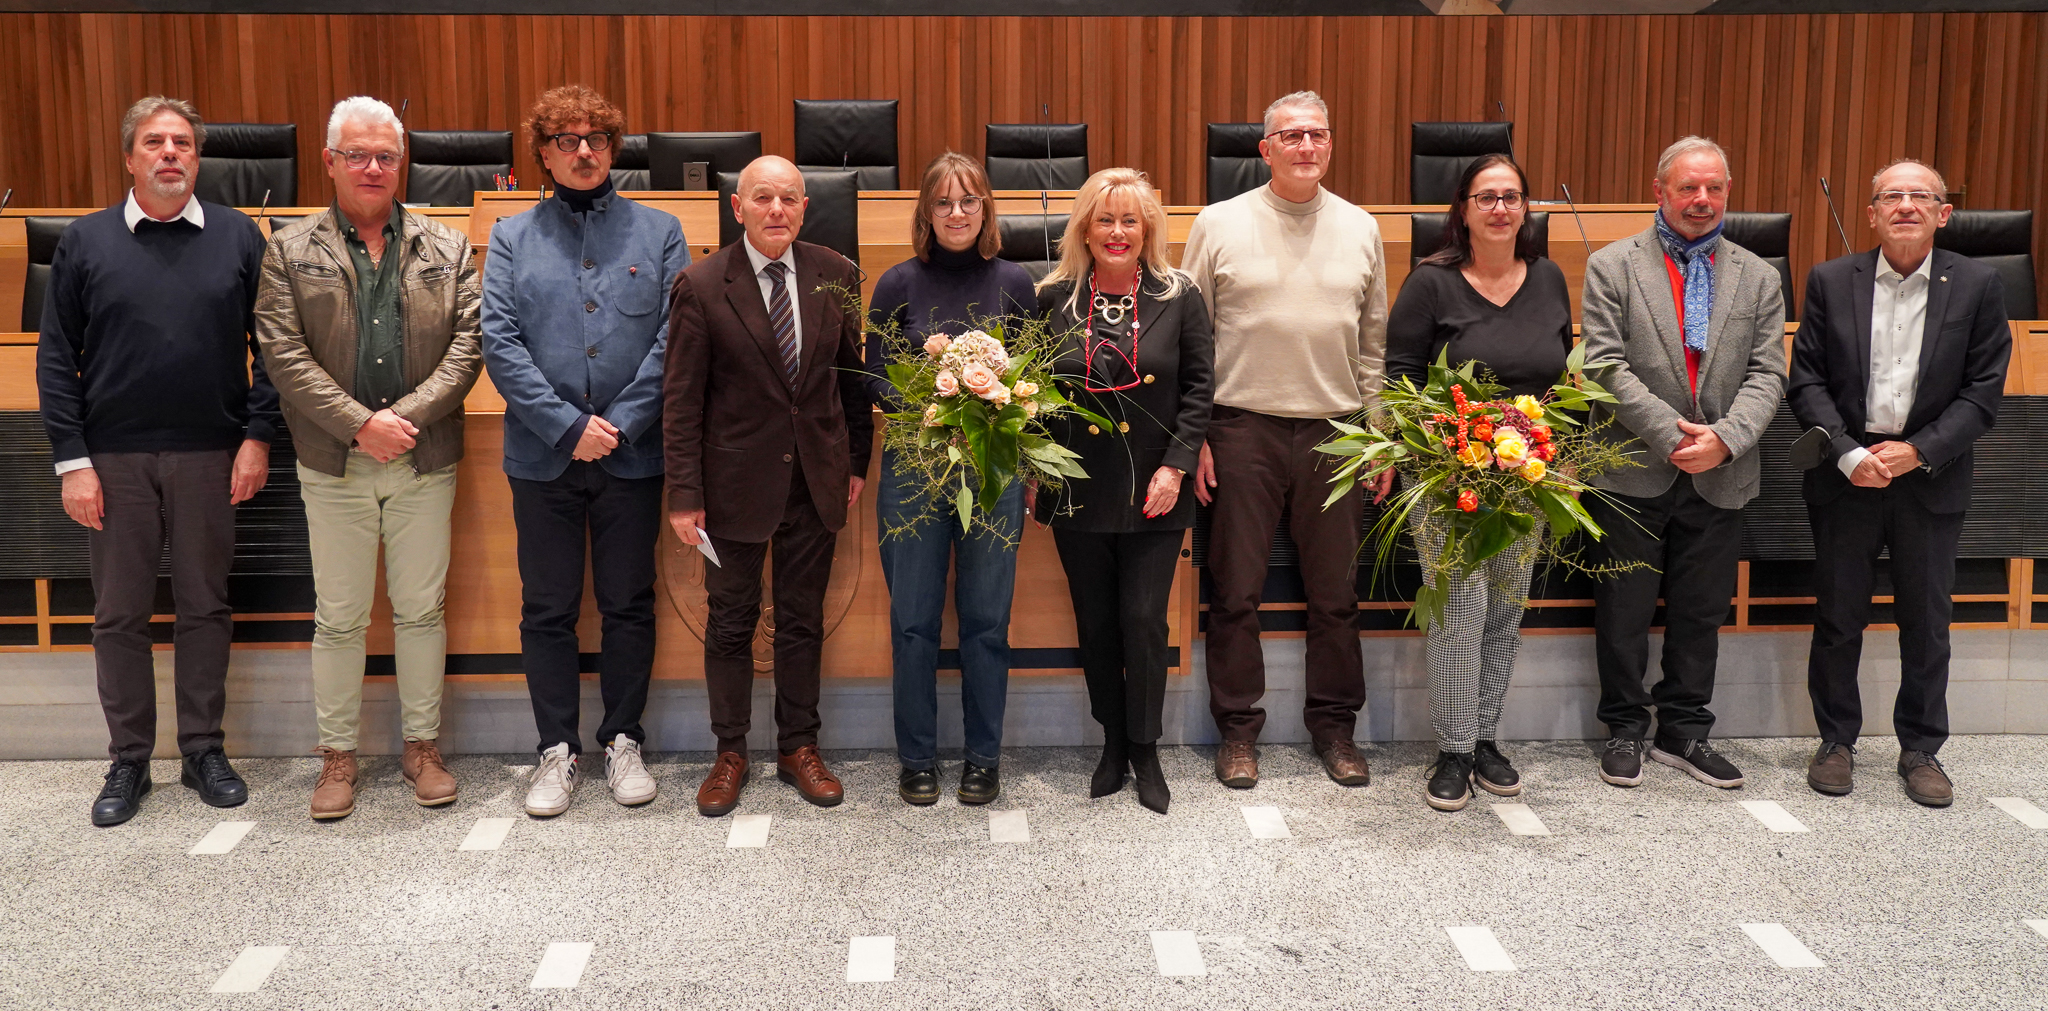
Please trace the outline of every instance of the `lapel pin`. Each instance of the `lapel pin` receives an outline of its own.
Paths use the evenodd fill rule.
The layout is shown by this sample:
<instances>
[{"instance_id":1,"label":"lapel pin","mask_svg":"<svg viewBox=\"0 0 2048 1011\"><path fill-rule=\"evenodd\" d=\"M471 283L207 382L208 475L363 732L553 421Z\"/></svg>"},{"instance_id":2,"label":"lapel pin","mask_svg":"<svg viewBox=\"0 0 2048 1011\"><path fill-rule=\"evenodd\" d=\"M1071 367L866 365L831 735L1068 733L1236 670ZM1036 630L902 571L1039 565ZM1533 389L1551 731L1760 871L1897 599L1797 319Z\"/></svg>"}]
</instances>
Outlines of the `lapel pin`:
<instances>
[{"instance_id":1,"label":"lapel pin","mask_svg":"<svg viewBox=\"0 0 2048 1011\"><path fill-rule=\"evenodd\" d=\"M1940 282L1946 282L1947 279L1945 275L1939 277Z\"/></svg>"},{"instance_id":2,"label":"lapel pin","mask_svg":"<svg viewBox=\"0 0 2048 1011\"><path fill-rule=\"evenodd\" d=\"M633 267L629 267L629 274L637 274L637 267L635 266Z\"/></svg>"}]
</instances>

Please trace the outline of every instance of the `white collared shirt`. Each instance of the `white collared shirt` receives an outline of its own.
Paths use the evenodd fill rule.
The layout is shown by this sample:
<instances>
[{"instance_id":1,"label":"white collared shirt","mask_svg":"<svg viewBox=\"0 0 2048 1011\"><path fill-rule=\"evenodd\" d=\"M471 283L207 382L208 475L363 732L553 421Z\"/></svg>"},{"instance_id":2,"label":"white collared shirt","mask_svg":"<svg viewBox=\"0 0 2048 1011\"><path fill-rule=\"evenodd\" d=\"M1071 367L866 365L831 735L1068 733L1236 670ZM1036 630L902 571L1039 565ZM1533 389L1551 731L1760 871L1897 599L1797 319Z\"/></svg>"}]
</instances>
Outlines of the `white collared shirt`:
<instances>
[{"instance_id":1,"label":"white collared shirt","mask_svg":"<svg viewBox=\"0 0 2048 1011\"><path fill-rule=\"evenodd\" d=\"M185 220L202 229L205 225L204 213L199 200L194 192L188 199L178 214L166 221ZM129 231L133 233L140 222L148 216L139 205L131 188L128 192L123 211L124 221ZM79 457L69 460L59 461L54 464L55 473L60 476L70 471L92 468L91 457Z\"/></svg>"},{"instance_id":2,"label":"white collared shirt","mask_svg":"<svg viewBox=\"0 0 2048 1011\"><path fill-rule=\"evenodd\" d=\"M1931 251L1910 275L1901 275L1881 252L1878 256L1871 319L1869 375L1866 387L1866 432L1902 435L1917 391L1919 361L1924 335L1933 255ZM1860 447L1841 455L1837 466L1849 477L1870 450Z\"/></svg>"},{"instance_id":3,"label":"white collared shirt","mask_svg":"<svg viewBox=\"0 0 2048 1011\"><path fill-rule=\"evenodd\" d=\"M796 287L796 264L793 242L780 257L773 261L754 248L749 237L742 237L742 244L747 254L771 319L773 315L772 279L765 269L770 262L782 262L787 269L784 278L785 293L791 308L793 341L801 355L803 334L800 309Z\"/></svg>"}]
</instances>

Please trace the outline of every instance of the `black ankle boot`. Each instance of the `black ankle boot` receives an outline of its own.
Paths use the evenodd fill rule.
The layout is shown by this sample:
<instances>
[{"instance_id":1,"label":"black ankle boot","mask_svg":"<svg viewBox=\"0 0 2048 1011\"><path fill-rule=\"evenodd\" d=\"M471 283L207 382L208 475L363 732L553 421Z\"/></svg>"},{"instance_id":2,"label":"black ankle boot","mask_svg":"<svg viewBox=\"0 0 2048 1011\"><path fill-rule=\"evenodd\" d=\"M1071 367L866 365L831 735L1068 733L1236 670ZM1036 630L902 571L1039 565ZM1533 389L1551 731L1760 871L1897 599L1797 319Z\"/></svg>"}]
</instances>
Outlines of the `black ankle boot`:
<instances>
[{"instance_id":1,"label":"black ankle boot","mask_svg":"<svg viewBox=\"0 0 2048 1011\"><path fill-rule=\"evenodd\" d=\"M1114 794L1122 789L1125 773L1130 765L1130 745L1120 728L1106 731L1102 754L1091 779L1090 798L1097 798Z\"/></svg>"},{"instance_id":2,"label":"black ankle boot","mask_svg":"<svg viewBox=\"0 0 2048 1011\"><path fill-rule=\"evenodd\" d=\"M1170 793L1158 759L1156 743L1129 743L1131 767L1138 799L1142 806L1161 814L1167 813L1170 800Z\"/></svg>"}]
</instances>

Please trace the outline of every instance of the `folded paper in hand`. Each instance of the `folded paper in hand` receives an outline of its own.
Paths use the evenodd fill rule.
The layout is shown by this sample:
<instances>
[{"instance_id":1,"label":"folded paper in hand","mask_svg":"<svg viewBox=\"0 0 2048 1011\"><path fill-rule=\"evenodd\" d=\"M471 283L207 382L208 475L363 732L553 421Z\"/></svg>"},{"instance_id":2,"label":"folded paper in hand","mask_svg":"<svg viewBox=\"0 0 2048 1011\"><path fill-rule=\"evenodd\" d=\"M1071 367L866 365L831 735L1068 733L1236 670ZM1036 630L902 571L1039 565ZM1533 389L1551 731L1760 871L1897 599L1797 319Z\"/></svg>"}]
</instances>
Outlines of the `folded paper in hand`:
<instances>
[{"instance_id":1,"label":"folded paper in hand","mask_svg":"<svg viewBox=\"0 0 2048 1011\"><path fill-rule=\"evenodd\" d=\"M696 528L700 539L696 547L712 565L723 567L716 552L709 539L708 534L702 526Z\"/></svg>"}]
</instances>

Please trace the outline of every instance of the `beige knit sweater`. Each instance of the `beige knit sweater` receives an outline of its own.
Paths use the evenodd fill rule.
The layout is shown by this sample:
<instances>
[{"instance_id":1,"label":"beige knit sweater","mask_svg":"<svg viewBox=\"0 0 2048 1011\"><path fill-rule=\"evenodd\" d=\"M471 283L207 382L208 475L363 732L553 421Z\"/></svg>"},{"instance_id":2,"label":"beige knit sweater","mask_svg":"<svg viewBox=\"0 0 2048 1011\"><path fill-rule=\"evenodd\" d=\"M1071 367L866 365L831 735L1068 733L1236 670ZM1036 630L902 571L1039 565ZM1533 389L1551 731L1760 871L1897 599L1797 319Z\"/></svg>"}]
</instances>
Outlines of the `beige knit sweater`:
<instances>
[{"instance_id":1,"label":"beige knit sweater","mask_svg":"<svg viewBox=\"0 0 2048 1011\"><path fill-rule=\"evenodd\" d=\"M1278 416L1316 418L1345 416L1377 402L1382 385L1388 301L1381 233L1372 215L1320 188L1309 203L1295 204L1262 187L1204 209L1193 224L1180 266L1199 286L1211 314L1215 338L1215 404Z\"/></svg>"}]
</instances>

